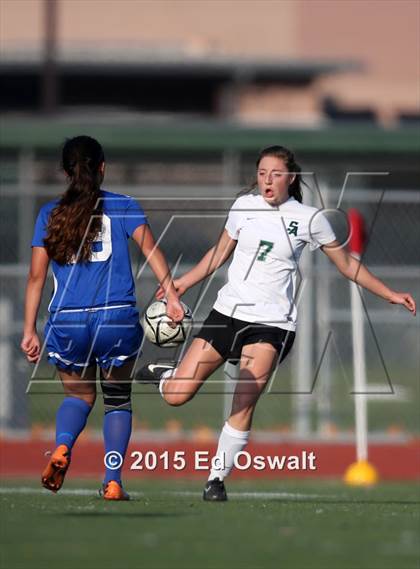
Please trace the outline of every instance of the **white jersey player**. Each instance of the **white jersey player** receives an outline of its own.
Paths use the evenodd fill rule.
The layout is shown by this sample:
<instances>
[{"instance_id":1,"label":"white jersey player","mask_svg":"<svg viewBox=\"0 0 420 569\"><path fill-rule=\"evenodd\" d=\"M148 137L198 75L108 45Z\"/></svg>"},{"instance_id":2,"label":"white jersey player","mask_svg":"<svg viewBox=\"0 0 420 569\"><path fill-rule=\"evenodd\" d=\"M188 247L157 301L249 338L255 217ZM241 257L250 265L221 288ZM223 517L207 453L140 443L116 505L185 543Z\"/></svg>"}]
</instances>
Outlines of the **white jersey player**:
<instances>
[{"instance_id":1,"label":"white jersey player","mask_svg":"<svg viewBox=\"0 0 420 569\"><path fill-rule=\"evenodd\" d=\"M179 295L211 274L233 255L226 285L220 290L213 308L178 367L152 364L139 371L138 381L157 383L167 404L178 406L190 400L209 376L227 360L237 361L240 368L230 415L221 432L217 452L222 469L212 469L202 497L206 500L225 501L227 497L223 481L232 468L235 455L244 448L248 440L255 406L275 366L285 358L293 344L296 326L296 307L294 302L299 259L306 244L312 249L321 248L344 276L392 303L401 304L414 314L417 308L411 294L394 292L373 275L338 242L326 217L316 209L302 204L300 169L292 152L282 146L273 146L262 151L257 160L257 181L249 193L238 198L232 206L225 228L218 242L192 270L173 282ZM158 299L164 296L163 290L158 290Z\"/></svg>"},{"instance_id":2,"label":"white jersey player","mask_svg":"<svg viewBox=\"0 0 420 569\"><path fill-rule=\"evenodd\" d=\"M294 303L297 269L302 251L307 243L312 250L336 240L328 220L316 208L305 206L292 195L281 205L269 204L260 193L252 193L238 198L233 205L228 217L225 229L229 237L237 243L228 273L228 282L219 292L214 308L219 313L248 322L262 323L283 329L295 331L296 326L296 308Z\"/></svg>"}]
</instances>

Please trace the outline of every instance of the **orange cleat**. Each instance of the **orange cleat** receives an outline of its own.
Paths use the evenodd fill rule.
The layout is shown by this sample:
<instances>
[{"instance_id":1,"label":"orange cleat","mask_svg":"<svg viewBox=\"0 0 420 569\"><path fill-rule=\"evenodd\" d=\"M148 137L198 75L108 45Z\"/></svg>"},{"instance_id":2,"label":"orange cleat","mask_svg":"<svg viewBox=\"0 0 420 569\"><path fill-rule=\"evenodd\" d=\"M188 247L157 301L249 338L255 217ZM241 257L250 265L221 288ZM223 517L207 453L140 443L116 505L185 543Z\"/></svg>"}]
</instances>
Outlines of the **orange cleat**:
<instances>
[{"instance_id":1,"label":"orange cleat","mask_svg":"<svg viewBox=\"0 0 420 569\"><path fill-rule=\"evenodd\" d=\"M104 485L101 493L102 497L106 500L124 501L131 500L127 492L125 492L121 485L117 482L113 480Z\"/></svg>"},{"instance_id":2,"label":"orange cleat","mask_svg":"<svg viewBox=\"0 0 420 569\"><path fill-rule=\"evenodd\" d=\"M43 487L55 493L62 487L66 473L70 465L71 459L71 454L69 448L63 444L57 447L53 453L48 464L42 473L41 480Z\"/></svg>"}]
</instances>

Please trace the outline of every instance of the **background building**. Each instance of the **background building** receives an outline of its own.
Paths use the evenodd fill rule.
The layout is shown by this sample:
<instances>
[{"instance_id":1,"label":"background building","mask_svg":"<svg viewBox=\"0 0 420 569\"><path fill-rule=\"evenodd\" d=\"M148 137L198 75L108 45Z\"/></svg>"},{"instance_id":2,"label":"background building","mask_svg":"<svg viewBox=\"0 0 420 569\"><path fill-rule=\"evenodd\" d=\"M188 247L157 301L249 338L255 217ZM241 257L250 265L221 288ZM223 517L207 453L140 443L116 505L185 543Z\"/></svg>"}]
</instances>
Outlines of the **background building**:
<instances>
[{"instance_id":1,"label":"background building","mask_svg":"<svg viewBox=\"0 0 420 569\"><path fill-rule=\"evenodd\" d=\"M317 124L328 116L337 118L341 109L361 112L360 118L377 117L385 124L395 123L403 115L419 115L419 3L415 0L369 0L362 2L350 0L306 0L256 1L168 0L151 1L105 0L99 6L96 0L60 0L56 5L56 50L59 105L104 105L121 106L142 111L171 111L223 115L246 122ZM41 0L3 0L1 4L1 37L2 69L8 80L2 90L2 108L39 108L42 92L39 81L45 50L45 10L54 3Z\"/></svg>"}]
</instances>

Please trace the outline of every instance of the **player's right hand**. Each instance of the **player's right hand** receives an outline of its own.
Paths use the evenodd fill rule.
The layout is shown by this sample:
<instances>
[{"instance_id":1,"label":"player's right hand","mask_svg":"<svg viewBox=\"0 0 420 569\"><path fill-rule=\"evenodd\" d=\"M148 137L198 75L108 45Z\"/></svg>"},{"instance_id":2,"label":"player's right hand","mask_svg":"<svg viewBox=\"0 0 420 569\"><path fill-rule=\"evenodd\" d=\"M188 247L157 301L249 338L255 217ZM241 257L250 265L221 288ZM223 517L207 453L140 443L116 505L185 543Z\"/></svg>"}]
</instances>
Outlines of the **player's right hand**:
<instances>
[{"instance_id":1,"label":"player's right hand","mask_svg":"<svg viewBox=\"0 0 420 569\"><path fill-rule=\"evenodd\" d=\"M31 333L24 333L21 343L21 348L30 363L37 363L40 358L40 341L38 336L36 332Z\"/></svg>"},{"instance_id":2,"label":"player's right hand","mask_svg":"<svg viewBox=\"0 0 420 569\"><path fill-rule=\"evenodd\" d=\"M173 281L174 285L174 287L179 297L183 295L186 291L188 287L184 282L182 277L178 278ZM159 286L159 287L155 295L157 300L163 300L165 297L165 292L162 286Z\"/></svg>"},{"instance_id":3,"label":"player's right hand","mask_svg":"<svg viewBox=\"0 0 420 569\"><path fill-rule=\"evenodd\" d=\"M171 318L172 322L177 323L183 320L185 314L184 309L179 299L175 297L176 298L168 298L166 302L166 313L169 318Z\"/></svg>"}]
</instances>

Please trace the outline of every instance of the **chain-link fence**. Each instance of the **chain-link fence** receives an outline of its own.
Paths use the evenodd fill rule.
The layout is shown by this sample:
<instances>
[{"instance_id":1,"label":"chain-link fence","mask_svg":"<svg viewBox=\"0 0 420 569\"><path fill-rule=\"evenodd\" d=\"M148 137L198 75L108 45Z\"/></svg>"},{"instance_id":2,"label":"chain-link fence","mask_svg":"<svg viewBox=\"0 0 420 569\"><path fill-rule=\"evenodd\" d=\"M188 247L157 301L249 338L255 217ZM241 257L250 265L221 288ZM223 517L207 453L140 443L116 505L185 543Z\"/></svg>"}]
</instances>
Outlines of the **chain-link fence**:
<instances>
[{"instance_id":1,"label":"chain-link fence","mask_svg":"<svg viewBox=\"0 0 420 569\"><path fill-rule=\"evenodd\" d=\"M300 266L303 283L298 297L299 323L295 345L291 354L276 371L257 408L254 425L259 432L309 437L349 437L354 427L354 411L350 298L349 283L320 251L313 253L305 251ZM2 160L1 249L0 353L2 364L0 418L2 429L39 429L52 426L57 405L63 395L54 369L43 360L34 375L19 350L23 319L24 292L34 220L40 206L63 191L56 164L49 155L23 151L4 155ZM188 162L184 156L167 164L157 157L143 156L139 162L121 156L109 165L105 187L111 191L131 195L139 199L147 214L154 234L177 276L198 261L215 242L222 229L229 209L246 177L251 182L252 173L247 156L207 156ZM334 210L327 214L338 235L344 239L347 229L343 213L351 207L357 207L365 219L368 236L364 259L368 267L395 290L407 291L420 299L420 224L420 199L413 187L387 189L387 177L379 173L368 173L339 178L321 174L329 169L324 162L318 181L311 173L306 176L305 203ZM368 379L369 427L371 434L400 436L419 431L419 323L409 313L365 292L363 296ZM228 408L231 383L224 380L223 370L218 370L191 403L181 408L169 408L154 391L138 385L134 387L135 427L170 432L195 429L218 429ZM197 286L185 295L184 301L193 308L197 326L207 315L226 276L226 266L206 282ZM132 244L133 273L136 277L138 304L141 311L152 301L156 287L155 279ZM156 359L175 359L184 348L162 350L145 342L141 363ZM39 315L39 331L47 318L47 306L52 284L48 281ZM99 428L102 409L99 402L89 424ZM177 182L168 183L169 171ZM143 186L133 185L133 179L142 181Z\"/></svg>"}]
</instances>

